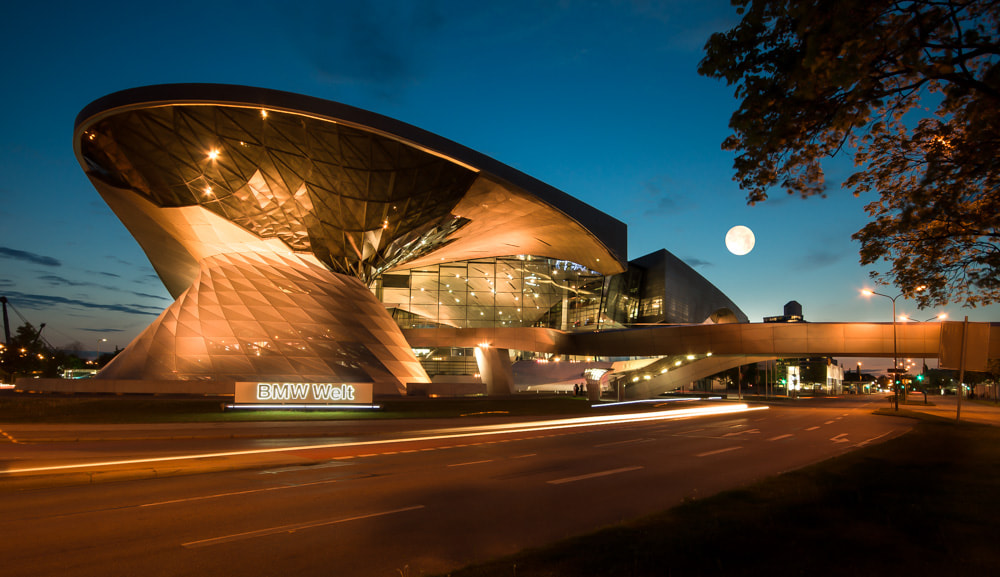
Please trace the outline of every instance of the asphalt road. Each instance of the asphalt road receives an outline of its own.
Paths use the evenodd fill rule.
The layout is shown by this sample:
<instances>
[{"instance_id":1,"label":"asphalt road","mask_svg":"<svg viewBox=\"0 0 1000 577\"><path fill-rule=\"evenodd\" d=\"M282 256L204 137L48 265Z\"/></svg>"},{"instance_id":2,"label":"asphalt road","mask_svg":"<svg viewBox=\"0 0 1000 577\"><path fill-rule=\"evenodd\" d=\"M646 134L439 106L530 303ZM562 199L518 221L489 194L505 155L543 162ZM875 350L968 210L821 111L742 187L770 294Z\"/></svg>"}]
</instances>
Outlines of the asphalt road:
<instances>
[{"instance_id":1,"label":"asphalt road","mask_svg":"<svg viewBox=\"0 0 1000 577\"><path fill-rule=\"evenodd\" d=\"M872 416L869 411L885 402L880 398L870 404L860 399L803 403L729 415L560 428L534 427L501 433L466 429L462 438L443 430L374 445L316 446L297 452L311 464L74 486L11 490L0 493L0 576L99 575L286 575L413 576L443 572L669 508L684 499L702 497L898 435L910 428L909 419Z\"/></svg>"}]
</instances>

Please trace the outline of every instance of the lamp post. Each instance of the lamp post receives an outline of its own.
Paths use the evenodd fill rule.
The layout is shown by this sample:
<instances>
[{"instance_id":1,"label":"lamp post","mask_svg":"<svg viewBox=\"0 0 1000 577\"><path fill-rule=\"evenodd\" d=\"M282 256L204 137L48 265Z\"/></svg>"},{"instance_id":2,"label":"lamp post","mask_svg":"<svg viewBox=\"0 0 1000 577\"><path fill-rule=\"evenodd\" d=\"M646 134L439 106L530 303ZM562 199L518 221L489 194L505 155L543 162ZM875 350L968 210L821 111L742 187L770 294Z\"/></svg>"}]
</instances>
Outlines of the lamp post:
<instances>
[{"instance_id":1,"label":"lamp post","mask_svg":"<svg viewBox=\"0 0 1000 577\"><path fill-rule=\"evenodd\" d=\"M942 320L948 317L947 313L943 312L930 318L920 322L929 322L937 320ZM924 376L925 361L925 357L921 357L921 375ZM905 322L911 320L907 315L901 315L899 319ZM926 391L926 387L924 390Z\"/></svg>"},{"instance_id":2,"label":"lamp post","mask_svg":"<svg viewBox=\"0 0 1000 577\"><path fill-rule=\"evenodd\" d=\"M892 303L893 339L894 361L893 372L894 394L894 410L899 411L899 384L895 381L898 377L898 359L896 329L897 322L896 309L896 299L907 293L900 293L894 297L867 289L863 289L861 293L866 296L876 295L890 299ZM918 292L924 290L925 286L921 286L914 289Z\"/></svg>"},{"instance_id":3,"label":"lamp post","mask_svg":"<svg viewBox=\"0 0 1000 577\"><path fill-rule=\"evenodd\" d=\"M101 343L106 342L107 342L107 338L102 338L97 341L98 344L97 353L96 365L99 371L100 368L100 359L101 347Z\"/></svg>"}]
</instances>

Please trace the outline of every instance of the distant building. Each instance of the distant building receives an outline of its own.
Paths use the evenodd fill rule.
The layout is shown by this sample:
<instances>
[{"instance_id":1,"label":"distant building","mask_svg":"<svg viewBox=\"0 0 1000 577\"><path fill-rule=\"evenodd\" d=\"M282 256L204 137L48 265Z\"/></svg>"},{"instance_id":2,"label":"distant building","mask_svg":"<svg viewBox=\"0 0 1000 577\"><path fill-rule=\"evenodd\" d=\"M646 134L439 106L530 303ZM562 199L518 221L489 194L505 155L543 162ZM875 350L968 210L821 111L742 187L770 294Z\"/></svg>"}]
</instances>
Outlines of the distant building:
<instances>
[{"instance_id":1,"label":"distant building","mask_svg":"<svg viewBox=\"0 0 1000 577\"><path fill-rule=\"evenodd\" d=\"M835 358L827 357L816 357L814 358L798 358L778 359L775 364L776 383L775 389L791 396L800 395L837 395L843 393L844 371ZM766 317L762 320L766 323L805 323L801 304L794 300L784 304L784 315Z\"/></svg>"},{"instance_id":2,"label":"distant building","mask_svg":"<svg viewBox=\"0 0 1000 577\"><path fill-rule=\"evenodd\" d=\"M806 322L803 317L801 304L794 300L784 304L784 315L778 316L764 317L763 322L768 323L789 323Z\"/></svg>"}]
</instances>

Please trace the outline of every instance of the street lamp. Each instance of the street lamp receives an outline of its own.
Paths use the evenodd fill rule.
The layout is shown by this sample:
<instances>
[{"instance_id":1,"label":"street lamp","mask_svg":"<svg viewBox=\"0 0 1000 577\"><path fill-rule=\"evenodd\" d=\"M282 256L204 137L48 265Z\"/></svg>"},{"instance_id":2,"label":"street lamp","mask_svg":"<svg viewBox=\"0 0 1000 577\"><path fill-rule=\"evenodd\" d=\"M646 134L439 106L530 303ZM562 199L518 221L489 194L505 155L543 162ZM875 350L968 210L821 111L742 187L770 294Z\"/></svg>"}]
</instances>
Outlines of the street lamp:
<instances>
[{"instance_id":1,"label":"street lamp","mask_svg":"<svg viewBox=\"0 0 1000 577\"><path fill-rule=\"evenodd\" d=\"M900 293L894 297L867 289L864 289L860 292L865 296L870 296L875 295L884 297L890 299L892 303L893 341L894 356L893 357L894 363L893 372L894 394L894 410L899 411L899 385L896 381L898 373L897 330L896 299L907 293ZM920 286L915 289L916 293L924 290L926 286Z\"/></svg>"},{"instance_id":2,"label":"street lamp","mask_svg":"<svg viewBox=\"0 0 1000 577\"><path fill-rule=\"evenodd\" d=\"M99 371L100 368L100 359L101 347L101 343L106 342L107 342L107 338L102 338L97 341L98 344L97 353L96 365Z\"/></svg>"},{"instance_id":3,"label":"street lamp","mask_svg":"<svg viewBox=\"0 0 1000 577\"><path fill-rule=\"evenodd\" d=\"M948 317L947 312L942 312L930 318L920 322L929 322L937 320L942 320ZM923 382L924 369L925 365L925 357L921 357L921 376L920 381ZM913 319L910 318L906 315L901 315L899 319L905 322ZM939 368L940 370L940 363Z\"/></svg>"}]
</instances>

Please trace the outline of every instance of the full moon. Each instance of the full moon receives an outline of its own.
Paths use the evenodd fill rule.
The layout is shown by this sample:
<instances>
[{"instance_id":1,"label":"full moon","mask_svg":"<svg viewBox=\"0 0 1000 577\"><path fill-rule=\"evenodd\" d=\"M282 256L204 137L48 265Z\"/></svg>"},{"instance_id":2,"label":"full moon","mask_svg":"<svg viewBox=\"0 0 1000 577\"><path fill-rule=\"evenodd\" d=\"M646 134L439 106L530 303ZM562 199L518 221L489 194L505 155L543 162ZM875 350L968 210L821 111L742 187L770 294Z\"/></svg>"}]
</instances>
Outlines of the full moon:
<instances>
[{"instance_id":1,"label":"full moon","mask_svg":"<svg viewBox=\"0 0 1000 577\"><path fill-rule=\"evenodd\" d=\"M753 248L755 244L755 237L751 229L745 226L739 225L733 227L727 232L725 240L726 246L731 253L735 255L744 255L750 252Z\"/></svg>"}]
</instances>

